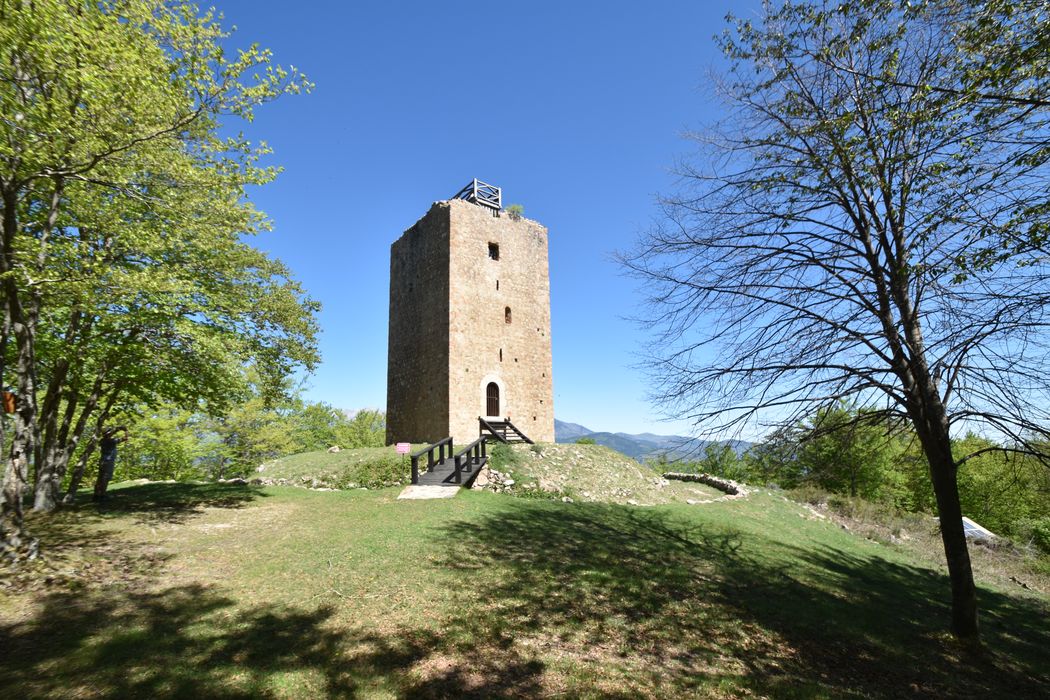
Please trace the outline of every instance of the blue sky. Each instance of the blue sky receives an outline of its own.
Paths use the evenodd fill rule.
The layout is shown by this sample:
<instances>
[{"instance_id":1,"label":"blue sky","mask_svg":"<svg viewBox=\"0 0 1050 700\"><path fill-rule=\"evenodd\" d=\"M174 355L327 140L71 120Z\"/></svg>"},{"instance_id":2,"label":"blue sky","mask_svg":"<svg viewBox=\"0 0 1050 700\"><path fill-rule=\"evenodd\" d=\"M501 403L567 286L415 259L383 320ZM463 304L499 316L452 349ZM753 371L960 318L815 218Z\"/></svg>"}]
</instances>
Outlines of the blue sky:
<instances>
[{"instance_id":1,"label":"blue sky","mask_svg":"<svg viewBox=\"0 0 1050 700\"><path fill-rule=\"evenodd\" d=\"M285 170L275 183L249 193L255 203L273 219L274 231L259 238L258 244L287 263L314 298L322 302L321 365L307 383L307 396L342 408L385 407L389 245L437 200L446 199L474 177L503 187L505 203L521 203L527 215L549 227L555 416L601 431L688 433L688 423L663 420L659 407L648 402L645 374L636 368L648 336L627 318L639 313L640 291L611 258L614 251L628 248L657 215L656 197L674 188L673 163L691 152L683 132L700 129L721 117L710 79L723 63L712 37L723 30L725 13L754 14L759 2L621 2L389 3L216 0L227 26L237 26L231 46L256 42L273 50L276 62L301 68L317 86L311 95L287 97L261 109L247 134L268 141Z\"/></svg>"}]
</instances>

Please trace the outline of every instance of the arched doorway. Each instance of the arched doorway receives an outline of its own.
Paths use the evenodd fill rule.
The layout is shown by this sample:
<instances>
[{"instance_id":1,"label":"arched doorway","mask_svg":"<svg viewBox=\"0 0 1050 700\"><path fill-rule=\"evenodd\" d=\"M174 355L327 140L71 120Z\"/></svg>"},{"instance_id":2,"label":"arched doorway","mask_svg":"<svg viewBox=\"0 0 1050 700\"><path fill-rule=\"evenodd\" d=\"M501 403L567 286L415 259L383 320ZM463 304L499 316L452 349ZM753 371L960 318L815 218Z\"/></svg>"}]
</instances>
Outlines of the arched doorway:
<instances>
[{"instance_id":1,"label":"arched doorway","mask_svg":"<svg viewBox=\"0 0 1050 700\"><path fill-rule=\"evenodd\" d=\"M492 417L501 415L500 410L500 392L498 384L494 382L489 382L486 388L486 416Z\"/></svg>"}]
</instances>

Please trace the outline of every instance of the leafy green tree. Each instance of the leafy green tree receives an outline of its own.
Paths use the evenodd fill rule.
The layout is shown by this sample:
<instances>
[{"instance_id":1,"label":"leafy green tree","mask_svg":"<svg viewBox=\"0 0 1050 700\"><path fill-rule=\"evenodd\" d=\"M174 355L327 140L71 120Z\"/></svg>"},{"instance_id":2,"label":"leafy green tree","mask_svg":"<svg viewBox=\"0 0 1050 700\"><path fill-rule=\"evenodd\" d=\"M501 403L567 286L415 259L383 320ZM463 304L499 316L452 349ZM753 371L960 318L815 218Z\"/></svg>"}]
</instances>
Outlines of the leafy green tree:
<instances>
[{"instance_id":1,"label":"leafy green tree","mask_svg":"<svg viewBox=\"0 0 1050 700\"><path fill-rule=\"evenodd\" d=\"M694 465L698 471L734 480L747 480L749 476L744 462L739 457L731 445L719 442L712 442L705 445L702 456Z\"/></svg>"},{"instance_id":2,"label":"leafy green tree","mask_svg":"<svg viewBox=\"0 0 1050 700\"><path fill-rule=\"evenodd\" d=\"M124 479L144 478L182 480L206 477L205 468L215 441L208 438L206 419L202 416L185 410L173 409L153 413L140 419L130 427L128 440L120 449L115 476Z\"/></svg>"},{"instance_id":3,"label":"leafy green tree","mask_svg":"<svg viewBox=\"0 0 1050 700\"><path fill-rule=\"evenodd\" d=\"M799 456L805 480L815 484L826 490L872 500L880 499L892 491L892 467L898 457L899 449L893 426L885 422L881 415L863 410L852 410L847 406L840 404L818 410L807 423L807 432L803 435Z\"/></svg>"},{"instance_id":4,"label":"leafy green tree","mask_svg":"<svg viewBox=\"0 0 1050 700\"><path fill-rule=\"evenodd\" d=\"M769 434L761 441L750 448L742 459L745 476L744 480L753 483L773 483L785 489L797 488L804 478L804 471L798 456L800 445L799 430L793 426L782 426Z\"/></svg>"},{"instance_id":5,"label":"leafy green tree","mask_svg":"<svg viewBox=\"0 0 1050 700\"><path fill-rule=\"evenodd\" d=\"M997 534L1012 537L1022 534L1027 524L1050 517L1050 472L1042 464L1028 456L994 449L996 445L988 440L973 434L969 434L954 445L959 455L975 455L961 464L959 472L959 487L964 513Z\"/></svg>"},{"instance_id":6,"label":"leafy green tree","mask_svg":"<svg viewBox=\"0 0 1050 700\"><path fill-rule=\"evenodd\" d=\"M357 412L339 432L339 445L350 448L379 447L385 446L386 432L386 414L378 410L362 409Z\"/></svg>"},{"instance_id":7,"label":"leafy green tree","mask_svg":"<svg viewBox=\"0 0 1050 700\"><path fill-rule=\"evenodd\" d=\"M244 243L240 236L266 228L265 219L244 199L244 186L272 181L277 170L258 164L267 151L239 137L219 136L219 118L251 119L258 104L310 86L301 76L271 65L269 53L254 46L229 59L219 45L225 35L211 14L200 15L195 5L154 0L106 0L96 3L38 0L0 4L0 46L4 47L0 77L0 293L3 305L4 373L17 388L18 400L3 483L4 497L0 526L6 553L15 553L22 542L22 496L31 456L36 466L34 507L52 509L69 459L89 454L80 441L96 439L109 411L122 402L152 405L174 400L185 406L208 401L218 407L244 391L237 381L242 366L251 359L272 385L295 366L314 362L312 305L279 264Z\"/></svg>"},{"instance_id":8,"label":"leafy green tree","mask_svg":"<svg viewBox=\"0 0 1050 700\"><path fill-rule=\"evenodd\" d=\"M348 445L345 435L349 421L343 412L323 402L312 403L296 400L288 410L285 419L288 423L299 451L312 451L324 449L337 445L343 447Z\"/></svg>"}]
</instances>

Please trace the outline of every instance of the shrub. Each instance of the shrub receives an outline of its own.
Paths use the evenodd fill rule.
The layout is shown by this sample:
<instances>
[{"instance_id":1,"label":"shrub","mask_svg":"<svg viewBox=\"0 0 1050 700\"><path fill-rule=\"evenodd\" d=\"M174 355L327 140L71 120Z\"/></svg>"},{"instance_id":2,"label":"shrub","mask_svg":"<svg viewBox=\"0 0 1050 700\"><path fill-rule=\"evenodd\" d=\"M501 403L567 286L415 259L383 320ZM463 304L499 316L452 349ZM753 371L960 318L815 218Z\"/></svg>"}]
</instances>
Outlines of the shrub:
<instances>
[{"instance_id":1,"label":"shrub","mask_svg":"<svg viewBox=\"0 0 1050 700\"><path fill-rule=\"evenodd\" d=\"M1016 527L1017 533L1017 540L1022 543L1030 543L1044 554L1050 555L1050 518L1041 518L1039 519L1028 519L1018 522Z\"/></svg>"},{"instance_id":2,"label":"shrub","mask_svg":"<svg viewBox=\"0 0 1050 700\"><path fill-rule=\"evenodd\" d=\"M489 449L489 463L491 467L500 471L504 471L520 464L521 457L509 444L501 443L497 443Z\"/></svg>"},{"instance_id":3,"label":"shrub","mask_svg":"<svg viewBox=\"0 0 1050 700\"><path fill-rule=\"evenodd\" d=\"M517 204L511 204L506 208L506 212L512 220L519 220L523 217L524 211L523 205Z\"/></svg>"},{"instance_id":4,"label":"shrub","mask_svg":"<svg viewBox=\"0 0 1050 700\"><path fill-rule=\"evenodd\" d=\"M581 437L576 440L574 444L583 445L593 445L597 444L595 439L587 437Z\"/></svg>"}]
</instances>

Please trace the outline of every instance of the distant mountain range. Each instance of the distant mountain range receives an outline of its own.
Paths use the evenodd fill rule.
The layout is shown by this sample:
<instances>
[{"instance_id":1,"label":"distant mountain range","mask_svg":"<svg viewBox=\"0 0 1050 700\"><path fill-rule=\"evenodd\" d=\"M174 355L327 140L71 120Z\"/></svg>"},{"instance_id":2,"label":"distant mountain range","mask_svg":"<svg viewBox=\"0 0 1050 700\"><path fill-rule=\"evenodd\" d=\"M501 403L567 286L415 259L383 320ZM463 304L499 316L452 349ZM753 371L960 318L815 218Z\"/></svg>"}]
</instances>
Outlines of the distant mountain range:
<instances>
[{"instance_id":1,"label":"distant mountain range","mask_svg":"<svg viewBox=\"0 0 1050 700\"><path fill-rule=\"evenodd\" d=\"M657 458L661 455L666 455L668 459L685 458L699 458L710 441L680 436L655 435L651 433L633 434L593 431L582 425L560 421L555 419L555 437L557 443L573 443L582 438L591 438L598 444L606 446L640 461ZM721 441L730 444L739 455L751 447L751 443L735 440Z\"/></svg>"}]
</instances>

